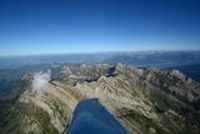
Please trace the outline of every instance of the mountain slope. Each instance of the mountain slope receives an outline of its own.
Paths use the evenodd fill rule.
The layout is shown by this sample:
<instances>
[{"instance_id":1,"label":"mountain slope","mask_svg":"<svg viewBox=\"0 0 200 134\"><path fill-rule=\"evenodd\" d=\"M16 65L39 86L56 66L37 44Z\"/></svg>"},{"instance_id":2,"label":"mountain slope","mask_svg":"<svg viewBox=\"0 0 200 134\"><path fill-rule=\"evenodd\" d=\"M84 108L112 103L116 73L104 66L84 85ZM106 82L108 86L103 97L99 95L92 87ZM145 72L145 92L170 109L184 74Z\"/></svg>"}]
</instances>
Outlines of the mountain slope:
<instances>
[{"instance_id":1,"label":"mountain slope","mask_svg":"<svg viewBox=\"0 0 200 134\"><path fill-rule=\"evenodd\" d=\"M198 103L200 100L200 84L197 82L189 78L177 70L170 71L162 71L151 68L139 68L119 64L115 66L111 66L106 64L87 65L83 64L63 65L56 65L52 71L42 72L27 75L27 76L23 78L30 82L25 91L0 124L2 133L62 133L63 131L70 121L73 112L78 102L83 99L88 98L99 98L99 100L130 133L200 133L200 110Z\"/></svg>"}]
</instances>

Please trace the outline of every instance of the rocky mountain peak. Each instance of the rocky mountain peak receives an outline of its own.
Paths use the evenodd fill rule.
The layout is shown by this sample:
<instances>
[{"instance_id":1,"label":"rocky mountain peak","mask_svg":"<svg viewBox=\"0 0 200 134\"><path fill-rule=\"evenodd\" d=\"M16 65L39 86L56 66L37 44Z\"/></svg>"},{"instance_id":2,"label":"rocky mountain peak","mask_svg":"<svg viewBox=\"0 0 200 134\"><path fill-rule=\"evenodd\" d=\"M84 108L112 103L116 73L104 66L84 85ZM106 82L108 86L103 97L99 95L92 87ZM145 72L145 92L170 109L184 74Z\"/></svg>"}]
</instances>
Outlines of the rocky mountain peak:
<instances>
[{"instance_id":1,"label":"rocky mountain peak","mask_svg":"<svg viewBox=\"0 0 200 134\"><path fill-rule=\"evenodd\" d=\"M78 102L81 100L89 98L98 98L102 105L126 128L129 133L171 133L182 133L186 132L195 133L200 133L199 123L200 125L198 103L200 99L200 87L198 82L191 82L192 80L186 80L186 75L176 70L172 71L172 72L149 68L141 68L128 65L118 64L116 66L104 64L90 65L85 64L81 65L73 64L75 65L58 65L49 71L32 73L27 79L29 78L30 84L26 86L26 91L21 95L19 99L13 107L9 114L12 115L20 115L18 116L13 116L12 120L6 119L3 120L12 127L14 125L24 129L15 129L9 130L4 127L4 132L21 133L62 133L67 125L69 124L75 108Z\"/></svg>"}]
</instances>

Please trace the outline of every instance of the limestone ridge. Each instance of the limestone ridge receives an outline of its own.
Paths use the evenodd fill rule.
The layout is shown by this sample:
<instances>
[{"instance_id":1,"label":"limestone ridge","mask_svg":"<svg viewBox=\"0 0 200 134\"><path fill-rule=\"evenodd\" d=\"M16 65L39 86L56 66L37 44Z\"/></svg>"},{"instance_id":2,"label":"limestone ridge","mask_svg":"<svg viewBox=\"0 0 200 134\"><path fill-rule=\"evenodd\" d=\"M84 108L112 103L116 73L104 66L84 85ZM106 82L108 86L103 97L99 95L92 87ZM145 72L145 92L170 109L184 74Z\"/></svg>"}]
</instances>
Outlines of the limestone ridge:
<instances>
[{"instance_id":1,"label":"limestone ridge","mask_svg":"<svg viewBox=\"0 0 200 134\"><path fill-rule=\"evenodd\" d=\"M128 65L118 64L116 66L105 64L97 64L93 65L83 64L71 64L73 65L58 64L53 66L49 71L28 74L23 78L29 80L29 83L25 92L20 97L9 113L9 119L5 119L7 125L1 127L2 132L7 133L62 133L70 121L73 112L78 102L83 99L88 98L99 98L99 100L127 130L130 133L139 133L143 134L164 133L168 134L175 133L200 133L200 109L199 105L200 97L200 84L197 82L186 76L178 70L168 71L151 68L140 68Z\"/></svg>"}]
</instances>

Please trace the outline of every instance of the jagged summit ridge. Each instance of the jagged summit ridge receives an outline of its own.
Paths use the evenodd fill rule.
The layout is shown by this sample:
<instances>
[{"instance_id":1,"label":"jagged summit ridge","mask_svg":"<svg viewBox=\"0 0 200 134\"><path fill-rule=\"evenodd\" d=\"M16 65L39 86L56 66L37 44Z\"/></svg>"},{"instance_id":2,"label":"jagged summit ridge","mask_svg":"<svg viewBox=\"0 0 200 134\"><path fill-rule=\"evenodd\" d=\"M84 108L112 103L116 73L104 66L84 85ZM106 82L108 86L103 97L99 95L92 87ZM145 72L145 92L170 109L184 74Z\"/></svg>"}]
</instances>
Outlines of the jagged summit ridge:
<instances>
[{"instance_id":1,"label":"jagged summit ridge","mask_svg":"<svg viewBox=\"0 0 200 134\"><path fill-rule=\"evenodd\" d=\"M200 84L185 75L177 70L169 71L152 68L140 68L128 65L118 64L116 66L105 64L88 65L86 64L75 64L69 65L62 64L52 67L51 71L28 74L23 78L30 82L25 92L21 96L10 113L20 113L20 115L13 119L18 126L11 131L14 133L18 132L23 133L62 133L65 128L70 121L74 109L80 100L88 98L99 98L99 100L130 133L182 133L186 132L195 133L200 133L199 123L200 125L199 115L200 109L197 105L200 99ZM33 85L36 78L42 79L46 80L38 88L42 88L41 92L36 92ZM23 124L23 129L17 129ZM47 76L48 72L50 72L51 76ZM6 130L3 132L8 132L12 130Z\"/></svg>"}]
</instances>

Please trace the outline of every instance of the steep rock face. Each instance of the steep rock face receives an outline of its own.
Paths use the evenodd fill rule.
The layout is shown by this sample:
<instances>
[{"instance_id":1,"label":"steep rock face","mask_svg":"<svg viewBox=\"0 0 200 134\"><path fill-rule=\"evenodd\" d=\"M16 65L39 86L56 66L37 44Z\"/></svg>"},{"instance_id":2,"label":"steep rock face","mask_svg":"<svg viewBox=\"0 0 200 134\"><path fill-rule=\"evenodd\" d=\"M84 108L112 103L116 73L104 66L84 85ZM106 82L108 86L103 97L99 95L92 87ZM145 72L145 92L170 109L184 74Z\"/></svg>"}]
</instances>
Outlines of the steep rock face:
<instances>
[{"instance_id":1,"label":"steep rock face","mask_svg":"<svg viewBox=\"0 0 200 134\"><path fill-rule=\"evenodd\" d=\"M36 74L26 75L26 79L29 79L30 83L26 90L13 107L4 122L3 133L62 133L65 128L69 123L76 104L81 100L87 98L99 98L100 101L127 130L131 133L200 133L200 109L198 106L200 98L200 87L199 83L194 81L178 71L169 72L152 68L137 68L132 66L128 66L120 64L113 66L104 64L90 65L80 64L78 65L57 65L54 70ZM52 77L48 77L50 73Z\"/></svg>"},{"instance_id":2,"label":"steep rock face","mask_svg":"<svg viewBox=\"0 0 200 134\"><path fill-rule=\"evenodd\" d=\"M75 89L82 94L88 97L97 97L124 125L128 129L130 133L182 133L187 130L194 129L194 134L200 130L194 125L192 125L192 120L186 117L191 113L186 113L185 110L186 109L193 107L190 103L197 100L199 97L199 84L193 81L193 82L189 84L184 81L176 75L171 78L171 73L154 69L137 68L129 66L118 65L116 68L117 76L113 77L109 77L101 76L97 81L91 82L80 83L75 86ZM195 110L195 115L197 112Z\"/></svg>"},{"instance_id":3,"label":"steep rock face","mask_svg":"<svg viewBox=\"0 0 200 134\"><path fill-rule=\"evenodd\" d=\"M50 133L54 134L63 132L65 128L67 123L71 117L70 117L79 99L72 96L70 90L70 86L63 88L56 86L56 82L50 81L50 78L48 78L48 74L39 72L33 76L32 74L25 79L30 79L30 83L25 92L21 95L19 99L10 111L8 115L13 117L11 118L6 118L4 122L8 125L2 129L2 133Z\"/></svg>"},{"instance_id":4,"label":"steep rock face","mask_svg":"<svg viewBox=\"0 0 200 134\"><path fill-rule=\"evenodd\" d=\"M186 81L186 76L184 74L177 70L173 70L170 74L171 74L171 76L177 77L179 79L183 81Z\"/></svg>"},{"instance_id":5,"label":"steep rock face","mask_svg":"<svg viewBox=\"0 0 200 134\"><path fill-rule=\"evenodd\" d=\"M39 94L38 93L34 93L28 90L23 94L19 100L20 103L23 104L27 105L31 105L31 104L42 110L47 113L50 119L50 122L46 122L47 124L51 124L59 133L62 133L65 127L67 120L70 116L70 113L72 113L77 102L78 101L74 98L67 92L63 89L58 87L56 87L50 84L48 84L45 88L43 92ZM39 128L42 129L44 128Z\"/></svg>"}]
</instances>

